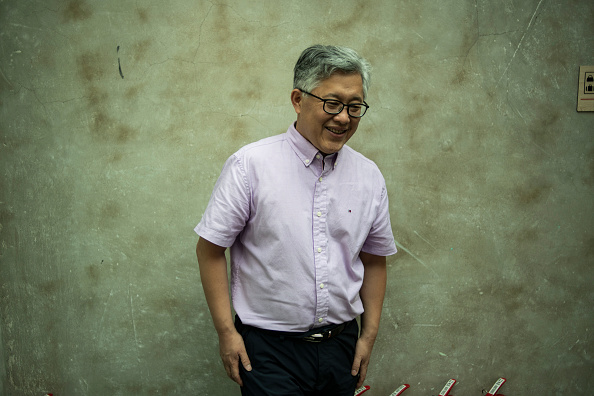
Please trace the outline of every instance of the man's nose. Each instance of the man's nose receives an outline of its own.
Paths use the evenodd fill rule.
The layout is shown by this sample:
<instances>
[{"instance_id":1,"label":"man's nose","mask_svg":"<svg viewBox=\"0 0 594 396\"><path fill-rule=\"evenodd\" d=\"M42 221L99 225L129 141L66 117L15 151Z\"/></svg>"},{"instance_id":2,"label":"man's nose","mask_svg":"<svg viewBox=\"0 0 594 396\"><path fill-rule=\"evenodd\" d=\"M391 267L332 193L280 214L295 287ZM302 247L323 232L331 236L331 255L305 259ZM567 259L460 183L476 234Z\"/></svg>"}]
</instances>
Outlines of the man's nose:
<instances>
[{"instance_id":1,"label":"man's nose","mask_svg":"<svg viewBox=\"0 0 594 396\"><path fill-rule=\"evenodd\" d=\"M344 124L349 122L350 118L350 117L348 113L348 107L346 106L344 106L340 113L336 114L334 117L335 120Z\"/></svg>"}]
</instances>

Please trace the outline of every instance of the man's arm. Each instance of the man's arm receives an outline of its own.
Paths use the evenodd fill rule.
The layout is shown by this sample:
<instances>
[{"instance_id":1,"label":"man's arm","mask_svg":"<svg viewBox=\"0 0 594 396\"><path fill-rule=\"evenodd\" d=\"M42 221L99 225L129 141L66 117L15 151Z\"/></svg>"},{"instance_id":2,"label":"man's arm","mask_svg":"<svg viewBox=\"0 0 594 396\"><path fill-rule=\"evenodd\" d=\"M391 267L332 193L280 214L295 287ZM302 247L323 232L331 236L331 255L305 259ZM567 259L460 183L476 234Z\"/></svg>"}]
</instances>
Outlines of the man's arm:
<instances>
[{"instance_id":1,"label":"man's arm","mask_svg":"<svg viewBox=\"0 0 594 396\"><path fill-rule=\"evenodd\" d=\"M360 375L357 387L361 387L365 379L374 343L378 332L387 279L386 257L361 252L360 257L364 266L364 278L360 292L360 296L363 304L364 312L361 316L361 334L356 346L354 362L352 368L352 376Z\"/></svg>"},{"instance_id":2,"label":"man's arm","mask_svg":"<svg viewBox=\"0 0 594 396\"><path fill-rule=\"evenodd\" d=\"M214 244L200 237L197 244L196 251L199 264L201 280L209 309L219 338L220 353L227 375L241 386L243 385L239 374L239 361L247 371L251 371L251 366L242 337L235 329L232 316L228 285L227 263L225 255L225 248Z\"/></svg>"}]
</instances>

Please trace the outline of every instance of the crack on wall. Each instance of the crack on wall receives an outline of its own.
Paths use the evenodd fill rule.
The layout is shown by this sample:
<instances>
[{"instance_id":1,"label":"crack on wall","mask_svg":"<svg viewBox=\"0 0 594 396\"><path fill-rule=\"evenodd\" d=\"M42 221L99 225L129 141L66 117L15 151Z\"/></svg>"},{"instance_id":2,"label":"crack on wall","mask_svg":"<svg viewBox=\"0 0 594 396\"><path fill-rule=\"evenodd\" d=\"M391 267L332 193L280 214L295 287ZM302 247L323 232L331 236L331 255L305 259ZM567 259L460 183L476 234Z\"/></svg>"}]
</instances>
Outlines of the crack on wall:
<instances>
[{"instance_id":1,"label":"crack on wall","mask_svg":"<svg viewBox=\"0 0 594 396\"><path fill-rule=\"evenodd\" d=\"M527 26L524 30L524 33L521 38L512 57L508 63L505 69L501 75L496 85L495 86L495 90L499 85L499 84L509 69L515 58L522 45L525 38L537 15L539 9L541 5L544 0L540 0Z\"/></svg>"},{"instance_id":2,"label":"crack on wall","mask_svg":"<svg viewBox=\"0 0 594 396\"><path fill-rule=\"evenodd\" d=\"M496 36L505 35L510 33L514 33L519 31L521 30L517 29L515 30L511 30L503 32L494 33L484 34L480 34L479 37L485 37Z\"/></svg>"},{"instance_id":3,"label":"crack on wall","mask_svg":"<svg viewBox=\"0 0 594 396\"><path fill-rule=\"evenodd\" d=\"M202 43L201 41L202 39L202 31L204 23L205 23L209 16L215 4L211 2L211 5L208 10L205 16L202 20L199 26L198 33L198 44L196 49L195 49L193 58L191 63L194 64Z\"/></svg>"}]
</instances>

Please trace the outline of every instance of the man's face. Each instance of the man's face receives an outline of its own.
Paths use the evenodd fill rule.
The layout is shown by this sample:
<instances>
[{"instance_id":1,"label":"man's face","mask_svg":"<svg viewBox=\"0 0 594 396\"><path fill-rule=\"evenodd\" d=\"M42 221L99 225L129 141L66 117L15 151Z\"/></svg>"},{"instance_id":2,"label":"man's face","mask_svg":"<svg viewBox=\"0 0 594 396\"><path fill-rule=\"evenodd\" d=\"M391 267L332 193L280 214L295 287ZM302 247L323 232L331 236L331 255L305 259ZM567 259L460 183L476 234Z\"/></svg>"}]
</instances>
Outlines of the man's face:
<instances>
[{"instance_id":1,"label":"man's face","mask_svg":"<svg viewBox=\"0 0 594 396\"><path fill-rule=\"evenodd\" d=\"M360 119L348 115L346 106L339 114L333 115L326 113L323 108L323 102L315 97L303 93L295 88L291 94L291 100L297 114L296 130L324 154L331 154L339 151L352 136L356 132ZM338 100L345 104L358 103L364 103L362 77L357 73L351 74L335 73L328 78L322 81L311 93L321 98Z\"/></svg>"}]
</instances>

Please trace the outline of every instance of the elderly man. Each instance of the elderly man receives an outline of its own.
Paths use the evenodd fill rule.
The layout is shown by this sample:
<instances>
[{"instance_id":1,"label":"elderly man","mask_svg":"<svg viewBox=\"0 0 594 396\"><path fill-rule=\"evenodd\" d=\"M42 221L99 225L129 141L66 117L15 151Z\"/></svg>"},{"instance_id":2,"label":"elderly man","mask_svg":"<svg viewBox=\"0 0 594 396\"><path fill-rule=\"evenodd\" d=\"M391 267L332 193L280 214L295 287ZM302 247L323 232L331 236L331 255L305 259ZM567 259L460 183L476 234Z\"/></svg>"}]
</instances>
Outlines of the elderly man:
<instances>
[{"instance_id":1,"label":"elderly man","mask_svg":"<svg viewBox=\"0 0 594 396\"><path fill-rule=\"evenodd\" d=\"M370 65L351 48L315 45L304 50L294 68L294 88L289 96L298 118L284 134L267 138L243 147L228 159L216 184L206 211L195 230L198 235L197 254L204 291L219 339L221 357L228 375L241 386L243 395L353 395L355 388L363 383L378 330L386 284L386 256L397 253L390 224L388 198L384 178L375 164L344 144L354 135L369 106L365 103L370 79ZM236 314L234 321L232 316L225 251L230 246L232 304ZM360 315L360 334L357 320Z\"/></svg>"}]
</instances>

